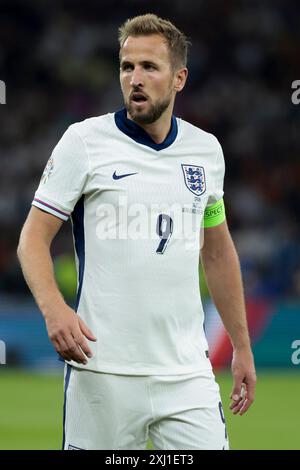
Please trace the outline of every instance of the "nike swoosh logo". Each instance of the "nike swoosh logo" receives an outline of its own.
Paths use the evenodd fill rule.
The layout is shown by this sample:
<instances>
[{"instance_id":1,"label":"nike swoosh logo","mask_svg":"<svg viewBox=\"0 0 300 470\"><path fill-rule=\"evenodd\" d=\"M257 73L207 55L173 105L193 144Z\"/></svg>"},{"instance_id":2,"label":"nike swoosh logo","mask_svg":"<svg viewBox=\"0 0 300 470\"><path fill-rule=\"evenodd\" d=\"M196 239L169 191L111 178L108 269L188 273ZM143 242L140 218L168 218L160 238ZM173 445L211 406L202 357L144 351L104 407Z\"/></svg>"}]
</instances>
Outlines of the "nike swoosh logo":
<instances>
[{"instance_id":1,"label":"nike swoosh logo","mask_svg":"<svg viewBox=\"0 0 300 470\"><path fill-rule=\"evenodd\" d=\"M118 180L123 178L126 177L137 174L138 173L133 173L118 175L116 174L116 170L112 176L114 180Z\"/></svg>"}]
</instances>

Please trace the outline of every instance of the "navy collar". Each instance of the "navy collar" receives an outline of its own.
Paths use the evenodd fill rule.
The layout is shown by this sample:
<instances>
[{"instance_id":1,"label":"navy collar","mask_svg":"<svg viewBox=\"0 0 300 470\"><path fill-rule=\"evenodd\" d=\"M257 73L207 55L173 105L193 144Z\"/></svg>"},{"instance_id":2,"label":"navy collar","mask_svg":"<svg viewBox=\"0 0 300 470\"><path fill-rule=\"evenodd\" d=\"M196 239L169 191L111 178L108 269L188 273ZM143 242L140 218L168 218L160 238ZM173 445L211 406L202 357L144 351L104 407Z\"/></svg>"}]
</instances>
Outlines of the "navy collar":
<instances>
[{"instance_id":1,"label":"navy collar","mask_svg":"<svg viewBox=\"0 0 300 470\"><path fill-rule=\"evenodd\" d=\"M177 136L178 130L177 122L175 117L176 116L172 115L170 131L165 139L161 144L157 144L143 128L133 121L127 118L127 112L126 107L115 113L114 117L116 125L119 129L121 131L138 143L149 146L153 149L158 151L163 149L171 145L175 140Z\"/></svg>"}]
</instances>

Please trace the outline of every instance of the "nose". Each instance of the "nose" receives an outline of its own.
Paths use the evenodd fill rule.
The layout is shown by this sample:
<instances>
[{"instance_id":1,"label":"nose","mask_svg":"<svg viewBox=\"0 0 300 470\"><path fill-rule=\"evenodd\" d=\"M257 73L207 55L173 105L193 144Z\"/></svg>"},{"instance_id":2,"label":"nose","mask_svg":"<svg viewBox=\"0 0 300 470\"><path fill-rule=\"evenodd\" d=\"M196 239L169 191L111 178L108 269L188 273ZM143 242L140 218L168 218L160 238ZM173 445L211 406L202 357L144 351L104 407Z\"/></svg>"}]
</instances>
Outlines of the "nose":
<instances>
[{"instance_id":1,"label":"nose","mask_svg":"<svg viewBox=\"0 0 300 470\"><path fill-rule=\"evenodd\" d=\"M130 84L133 87L139 87L143 86L143 80L142 71L137 67L135 67L132 73Z\"/></svg>"}]
</instances>

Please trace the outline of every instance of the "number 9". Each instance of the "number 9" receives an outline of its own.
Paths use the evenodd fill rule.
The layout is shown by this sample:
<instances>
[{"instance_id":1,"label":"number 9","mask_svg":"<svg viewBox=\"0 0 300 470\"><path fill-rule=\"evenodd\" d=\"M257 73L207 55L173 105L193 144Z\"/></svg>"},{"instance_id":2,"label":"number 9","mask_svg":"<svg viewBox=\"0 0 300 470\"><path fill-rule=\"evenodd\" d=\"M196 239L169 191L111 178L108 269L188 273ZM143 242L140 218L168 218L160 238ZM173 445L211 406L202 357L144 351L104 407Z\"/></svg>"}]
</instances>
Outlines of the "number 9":
<instances>
[{"instance_id":1,"label":"number 9","mask_svg":"<svg viewBox=\"0 0 300 470\"><path fill-rule=\"evenodd\" d=\"M166 248L173 231L173 221L171 217L169 215L165 214L159 214L158 216L156 228L156 232L158 236L159 236L161 240L158 247L156 251L156 253L161 254L163 254Z\"/></svg>"}]
</instances>

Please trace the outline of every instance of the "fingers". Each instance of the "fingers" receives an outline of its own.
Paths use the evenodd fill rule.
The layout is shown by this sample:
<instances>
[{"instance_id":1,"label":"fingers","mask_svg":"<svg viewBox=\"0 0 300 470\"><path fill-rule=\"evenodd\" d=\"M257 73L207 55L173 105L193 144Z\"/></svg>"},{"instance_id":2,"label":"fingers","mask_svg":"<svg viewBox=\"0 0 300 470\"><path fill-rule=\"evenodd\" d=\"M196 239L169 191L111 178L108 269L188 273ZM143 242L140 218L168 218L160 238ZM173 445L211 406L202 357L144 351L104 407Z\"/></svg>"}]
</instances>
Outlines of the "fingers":
<instances>
[{"instance_id":1,"label":"fingers","mask_svg":"<svg viewBox=\"0 0 300 470\"><path fill-rule=\"evenodd\" d=\"M87 364L87 360L85 356L77 343L71 335L66 335L64 336L60 336L53 340L52 341L54 345L56 350L67 362L72 360L80 364Z\"/></svg>"},{"instance_id":2,"label":"fingers","mask_svg":"<svg viewBox=\"0 0 300 470\"><path fill-rule=\"evenodd\" d=\"M50 338L53 344L56 351L61 357L67 361L70 361L71 359L71 358L67 352L68 348L67 345L64 340L57 340L53 338L53 339Z\"/></svg>"},{"instance_id":3,"label":"fingers","mask_svg":"<svg viewBox=\"0 0 300 470\"><path fill-rule=\"evenodd\" d=\"M234 415L239 413L240 417L241 416L249 409L252 404L254 400L255 381L251 382L251 386L250 384L242 383L241 392L239 397L235 400L233 400L233 403L229 406Z\"/></svg>"},{"instance_id":4,"label":"fingers","mask_svg":"<svg viewBox=\"0 0 300 470\"><path fill-rule=\"evenodd\" d=\"M72 360L80 364L87 364L87 358L92 358L92 354L85 336L94 341L96 340L92 333L80 318L80 317L75 314L67 324L59 325L48 325L48 331L49 337L53 344L56 350L64 359L68 361Z\"/></svg>"},{"instance_id":5,"label":"fingers","mask_svg":"<svg viewBox=\"0 0 300 470\"><path fill-rule=\"evenodd\" d=\"M79 323L80 328L82 333L83 333L86 338L92 341L97 341L97 339L93 334L91 331L80 317L78 317Z\"/></svg>"},{"instance_id":6,"label":"fingers","mask_svg":"<svg viewBox=\"0 0 300 470\"><path fill-rule=\"evenodd\" d=\"M254 374L253 377L249 378L246 383L245 386L246 393L245 398L243 405L240 409L240 410L239 414L242 415L247 411L252 404L254 400L255 389L256 383L256 378Z\"/></svg>"},{"instance_id":7,"label":"fingers","mask_svg":"<svg viewBox=\"0 0 300 470\"><path fill-rule=\"evenodd\" d=\"M249 408L254 400L254 396L256 381L255 367L252 353L250 348L246 347L246 348L235 349L232 362L232 372L234 380L234 385L230 397L232 400L230 407L234 415L238 413L242 416Z\"/></svg>"},{"instance_id":8,"label":"fingers","mask_svg":"<svg viewBox=\"0 0 300 470\"><path fill-rule=\"evenodd\" d=\"M81 333L77 333L75 337L74 335L74 340L79 348L83 351L83 352L88 358L92 358L92 353L84 337Z\"/></svg>"},{"instance_id":9,"label":"fingers","mask_svg":"<svg viewBox=\"0 0 300 470\"><path fill-rule=\"evenodd\" d=\"M247 379L247 395L250 402L251 400L251 404L254 400L255 391L256 383L256 376L254 375Z\"/></svg>"},{"instance_id":10,"label":"fingers","mask_svg":"<svg viewBox=\"0 0 300 470\"><path fill-rule=\"evenodd\" d=\"M230 407L233 413L234 414L235 414L239 413L245 402L245 399L241 399L237 404L232 404L231 407Z\"/></svg>"},{"instance_id":11,"label":"fingers","mask_svg":"<svg viewBox=\"0 0 300 470\"><path fill-rule=\"evenodd\" d=\"M243 404L243 405L240 409L239 414L242 416L249 408L252 404L253 403L253 399L252 401L248 399L246 399Z\"/></svg>"},{"instance_id":12,"label":"fingers","mask_svg":"<svg viewBox=\"0 0 300 470\"><path fill-rule=\"evenodd\" d=\"M233 414L237 414L240 411L244 404L247 397L247 393L244 382L242 384L240 394L238 397L236 393L233 395L235 398L230 406L231 411L232 409Z\"/></svg>"},{"instance_id":13,"label":"fingers","mask_svg":"<svg viewBox=\"0 0 300 470\"><path fill-rule=\"evenodd\" d=\"M238 403L240 401L241 397L243 381L243 378L241 377L236 377L238 376L234 377L234 384L231 395L230 396L234 403Z\"/></svg>"}]
</instances>

